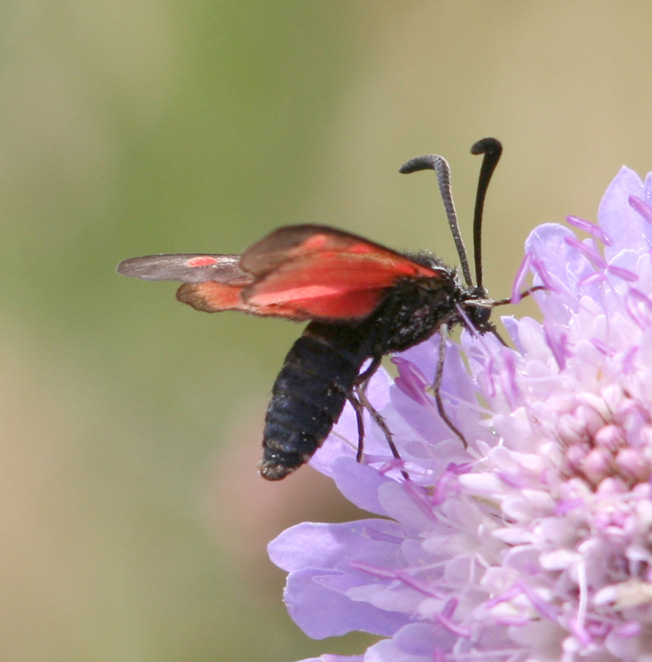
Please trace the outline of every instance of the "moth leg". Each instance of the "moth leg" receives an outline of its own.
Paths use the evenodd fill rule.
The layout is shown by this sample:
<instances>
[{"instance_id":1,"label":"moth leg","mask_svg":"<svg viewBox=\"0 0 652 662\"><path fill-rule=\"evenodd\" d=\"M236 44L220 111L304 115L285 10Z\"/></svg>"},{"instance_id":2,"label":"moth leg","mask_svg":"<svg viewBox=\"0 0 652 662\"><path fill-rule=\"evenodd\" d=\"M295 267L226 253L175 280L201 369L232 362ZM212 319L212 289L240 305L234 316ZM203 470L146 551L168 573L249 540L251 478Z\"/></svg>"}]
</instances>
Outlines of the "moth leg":
<instances>
[{"instance_id":1,"label":"moth leg","mask_svg":"<svg viewBox=\"0 0 652 662\"><path fill-rule=\"evenodd\" d=\"M362 461L362 457L364 445L364 427L363 416L362 416L364 407L358 398L356 394L352 391L347 397L354 409L356 417L358 436L358 445L356 455L356 461L360 463Z\"/></svg>"},{"instance_id":2,"label":"moth leg","mask_svg":"<svg viewBox=\"0 0 652 662\"><path fill-rule=\"evenodd\" d=\"M500 334L496 328L492 325L490 329L489 330L497 339L504 347L508 347L507 343Z\"/></svg>"},{"instance_id":3,"label":"moth leg","mask_svg":"<svg viewBox=\"0 0 652 662\"><path fill-rule=\"evenodd\" d=\"M354 386L354 388L358 404L360 407L360 416L357 420L361 421L362 410L365 409L368 411L374 422L382 431L385 437L392 454L396 460L402 459L393 440L393 435L382 416L373 406L368 399L365 392L366 383ZM401 473L405 480L409 480L409 474L402 468ZM362 456L362 445L358 446L358 461L360 461Z\"/></svg>"},{"instance_id":4,"label":"moth leg","mask_svg":"<svg viewBox=\"0 0 652 662\"><path fill-rule=\"evenodd\" d=\"M519 298L522 299L532 295L534 292L541 291L545 291L545 286L537 285L523 291L519 294ZM503 346L507 347L508 345L493 325L494 324L488 324L487 330L495 336ZM504 305L512 304L512 297L494 301L492 304L492 308Z\"/></svg>"},{"instance_id":5,"label":"moth leg","mask_svg":"<svg viewBox=\"0 0 652 662\"><path fill-rule=\"evenodd\" d=\"M546 291L546 287L541 285L537 285L529 288L519 293L519 300L527 297L538 291ZM493 301L491 305L492 308L499 306L512 304L513 302L512 297L502 299Z\"/></svg>"},{"instance_id":6,"label":"moth leg","mask_svg":"<svg viewBox=\"0 0 652 662\"><path fill-rule=\"evenodd\" d=\"M394 442L392 433L381 414L375 409L369 400L366 395L366 388L370 378L371 378L381 364L382 357L378 356L372 358L371 362L367 369L358 376L352 390L348 398L354 408L356 415L358 431L358 447L356 457L357 462L362 462L364 434L363 411L367 410L375 423L382 431L386 439L391 452L395 459L400 460L402 459ZM402 470L401 473L405 479L409 479L408 474Z\"/></svg>"},{"instance_id":7,"label":"moth leg","mask_svg":"<svg viewBox=\"0 0 652 662\"><path fill-rule=\"evenodd\" d=\"M397 459L401 459L400 455L393 440L393 435L381 414L375 409L366 396L364 388L366 384L354 387L360 406L368 411L376 425L380 428L385 436L393 456Z\"/></svg>"},{"instance_id":8,"label":"moth leg","mask_svg":"<svg viewBox=\"0 0 652 662\"><path fill-rule=\"evenodd\" d=\"M380 365L382 357L375 356L368 367L356 377L352 391L346 396L353 407L356 415L358 435L358 446L356 456L357 462L361 462L363 453L364 443L364 434L363 411L365 406L361 401L359 395L361 391L360 386L363 390L371 376L374 374Z\"/></svg>"},{"instance_id":9,"label":"moth leg","mask_svg":"<svg viewBox=\"0 0 652 662\"><path fill-rule=\"evenodd\" d=\"M362 442L364 435L364 429L362 419L362 411L365 409L369 412L372 418L385 435L391 450L395 458L400 459L400 456L393 441L392 434L380 413L375 409L366 396L366 388L370 379L380 366L382 360L382 356L373 356L369 365L364 371L357 376L353 389L353 399L349 398L355 408L358 424L359 441L357 457L357 461L360 462L362 458Z\"/></svg>"},{"instance_id":10,"label":"moth leg","mask_svg":"<svg viewBox=\"0 0 652 662\"><path fill-rule=\"evenodd\" d=\"M438 354L438 358L435 378L433 386L433 392L438 412L440 416L450 429L462 442L464 449L468 449L468 444L464 436L450 418L446 412L441 395L441 387L443 376L443 371L445 355L445 343L448 332L447 324L440 327L440 340Z\"/></svg>"},{"instance_id":11,"label":"moth leg","mask_svg":"<svg viewBox=\"0 0 652 662\"><path fill-rule=\"evenodd\" d=\"M381 356L373 356L371 362L368 367L361 373L357 376L354 385L362 385L364 389L369 380L377 370L381 364L382 358Z\"/></svg>"}]
</instances>

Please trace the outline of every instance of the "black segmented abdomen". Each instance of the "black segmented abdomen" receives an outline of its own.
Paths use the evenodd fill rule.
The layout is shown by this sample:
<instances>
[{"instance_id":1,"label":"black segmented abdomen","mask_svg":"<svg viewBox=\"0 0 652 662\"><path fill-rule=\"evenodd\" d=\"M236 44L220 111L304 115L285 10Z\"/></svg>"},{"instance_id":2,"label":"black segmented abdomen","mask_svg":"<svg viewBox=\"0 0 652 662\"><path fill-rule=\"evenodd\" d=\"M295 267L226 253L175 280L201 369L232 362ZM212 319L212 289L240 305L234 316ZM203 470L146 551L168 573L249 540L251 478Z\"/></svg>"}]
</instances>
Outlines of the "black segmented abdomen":
<instances>
[{"instance_id":1,"label":"black segmented abdomen","mask_svg":"<svg viewBox=\"0 0 652 662\"><path fill-rule=\"evenodd\" d=\"M369 354L366 348L369 339L352 327L344 325L335 325L313 322L306 327L304 333L294 344L287 356L283 367L274 385L272 398L267 411L263 441L264 453L259 468L261 475L268 480L279 480L306 462L323 442L339 417L362 364Z\"/></svg>"}]
</instances>

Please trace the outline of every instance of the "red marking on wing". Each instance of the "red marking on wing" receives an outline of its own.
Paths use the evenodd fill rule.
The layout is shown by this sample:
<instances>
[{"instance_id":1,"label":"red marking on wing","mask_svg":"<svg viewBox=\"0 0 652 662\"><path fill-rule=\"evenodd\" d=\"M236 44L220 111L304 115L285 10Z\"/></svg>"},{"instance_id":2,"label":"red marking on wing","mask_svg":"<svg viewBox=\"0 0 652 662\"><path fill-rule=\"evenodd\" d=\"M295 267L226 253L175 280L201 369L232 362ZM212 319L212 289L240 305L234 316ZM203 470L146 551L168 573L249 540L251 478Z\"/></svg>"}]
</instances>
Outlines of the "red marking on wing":
<instances>
[{"instance_id":1,"label":"red marking on wing","mask_svg":"<svg viewBox=\"0 0 652 662\"><path fill-rule=\"evenodd\" d=\"M213 281L205 281L205 282L193 284L185 284L178 288L176 296L178 300L191 306L198 310L209 312L218 312L226 310L241 310L245 305L242 300L241 295L242 287L233 286Z\"/></svg>"},{"instance_id":2,"label":"red marking on wing","mask_svg":"<svg viewBox=\"0 0 652 662\"><path fill-rule=\"evenodd\" d=\"M401 278L437 278L439 273L401 254L352 234L321 226L290 226L275 231L246 251L241 258L241 266L256 276L255 282L243 290L242 296L245 302L256 310L264 310L264 314L277 314L298 319L320 319L329 320L360 319L369 315L380 304L386 293Z\"/></svg>"},{"instance_id":3,"label":"red marking on wing","mask_svg":"<svg viewBox=\"0 0 652 662\"><path fill-rule=\"evenodd\" d=\"M243 286L233 286L213 281L206 282L182 285L177 291L176 297L180 301L191 306L196 309L205 312L221 312L229 310L235 310L260 316L273 316L287 318L297 321L312 319L312 315L301 314L294 305L283 305L279 303L274 303L270 305L251 305L243 299Z\"/></svg>"},{"instance_id":4,"label":"red marking on wing","mask_svg":"<svg viewBox=\"0 0 652 662\"><path fill-rule=\"evenodd\" d=\"M401 279L436 279L441 277L440 272L416 262L406 256L356 235L325 226L301 225L280 228L254 244L241 255L179 254L144 256L123 261L117 268L121 274L147 280L176 280L185 283L178 289L177 299L205 312L236 310L263 316L276 316L301 321L311 319L326 321L340 321L366 318L379 306L388 291Z\"/></svg>"},{"instance_id":5,"label":"red marking on wing","mask_svg":"<svg viewBox=\"0 0 652 662\"><path fill-rule=\"evenodd\" d=\"M219 262L215 256L205 255L200 256L192 257L187 260L187 266L192 268L199 267L216 265Z\"/></svg>"},{"instance_id":6,"label":"red marking on wing","mask_svg":"<svg viewBox=\"0 0 652 662\"><path fill-rule=\"evenodd\" d=\"M247 301L258 310L262 307L266 310L266 315L279 315L292 318L299 321L310 319L315 319L325 321L362 319L369 316L381 303L385 294L385 290L358 290L352 289L339 293L325 293L315 294L306 291L299 296L295 293L288 292L279 297L272 303L262 304L255 296Z\"/></svg>"},{"instance_id":7,"label":"red marking on wing","mask_svg":"<svg viewBox=\"0 0 652 662\"><path fill-rule=\"evenodd\" d=\"M120 274L141 279L158 281L167 280L174 280L187 283L198 283L211 280L232 285L243 285L250 284L253 280L252 276L244 272L240 267L240 256L228 254L219 255L195 254L160 254L127 259L119 264L117 269Z\"/></svg>"}]
</instances>

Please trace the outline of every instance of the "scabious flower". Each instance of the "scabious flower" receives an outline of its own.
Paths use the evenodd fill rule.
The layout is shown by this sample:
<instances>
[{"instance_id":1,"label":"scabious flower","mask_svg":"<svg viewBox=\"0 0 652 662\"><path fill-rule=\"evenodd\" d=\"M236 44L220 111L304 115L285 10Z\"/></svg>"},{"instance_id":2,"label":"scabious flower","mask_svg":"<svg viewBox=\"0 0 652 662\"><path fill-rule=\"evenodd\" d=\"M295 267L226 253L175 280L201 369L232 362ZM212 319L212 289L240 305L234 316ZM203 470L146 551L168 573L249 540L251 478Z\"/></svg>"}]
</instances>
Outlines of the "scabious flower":
<instances>
[{"instance_id":1,"label":"scabious flower","mask_svg":"<svg viewBox=\"0 0 652 662\"><path fill-rule=\"evenodd\" d=\"M367 420L364 463L356 463L357 429L353 412L347 410L312 464L332 478L345 497L375 516L346 524L303 523L282 533L269 547L271 559L289 573L284 599L291 616L309 637L323 638L361 629L384 637L358 657L322 655L321 662L431 662L480 660L494 662L652 662L652 173L643 184L633 171L623 168L609 187L598 210L599 225L571 216L566 221L589 235L581 241L567 226L548 224L538 227L527 240L525 264L517 280L517 291L526 273L546 289L535 294L544 320L503 318L514 349L504 348L492 334L478 337L463 333L460 344L448 343L442 389L447 413L470 443L466 451L438 415L431 389L436 368L438 339L433 339L394 358L399 374L394 380L379 371L367 393L392 430L403 461L399 467L381 433Z\"/></svg>"}]
</instances>

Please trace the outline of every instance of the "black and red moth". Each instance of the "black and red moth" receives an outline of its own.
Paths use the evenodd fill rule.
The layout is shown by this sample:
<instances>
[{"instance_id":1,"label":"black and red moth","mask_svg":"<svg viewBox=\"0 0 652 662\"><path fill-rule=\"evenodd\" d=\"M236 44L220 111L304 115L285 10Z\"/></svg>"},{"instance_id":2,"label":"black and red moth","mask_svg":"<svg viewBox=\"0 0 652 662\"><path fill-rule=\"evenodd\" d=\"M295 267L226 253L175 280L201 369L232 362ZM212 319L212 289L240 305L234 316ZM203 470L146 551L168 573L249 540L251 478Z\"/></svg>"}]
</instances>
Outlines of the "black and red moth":
<instances>
[{"instance_id":1,"label":"black and red moth","mask_svg":"<svg viewBox=\"0 0 652 662\"><path fill-rule=\"evenodd\" d=\"M132 258L119 263L118 273L146 280L170 280L182 282L176 299L206 313L235 310L260 316L282 317L294 321L310 321L300 338L294 343L275 382L265 421L260 475L269 480L279 480L308 461L329 434L348 399L355 405L362 436L360 390L378 367L383 355L404 350L458 323L479 333L495 330L489 321L490 309L499 302L490 300L481 281L480 244L482 210L487 186L503 149L497 140L489 138L475 143L471 152L484 155L476 202L474 233L476 280L473 284L450 193L450 174L444 158L434 155L412 159L401 168L401 172L435 169L461 262L465 285L457 273L428 252L400 253L356 235L329 226L301 225L280 227L239 254L166 254ZM438 389L443 359L443 344L434 385L439 411L454 432L465 440L445 414ZM362 366L370 359L370 365L361 373Z\"/></svg>"}]
</instances>

